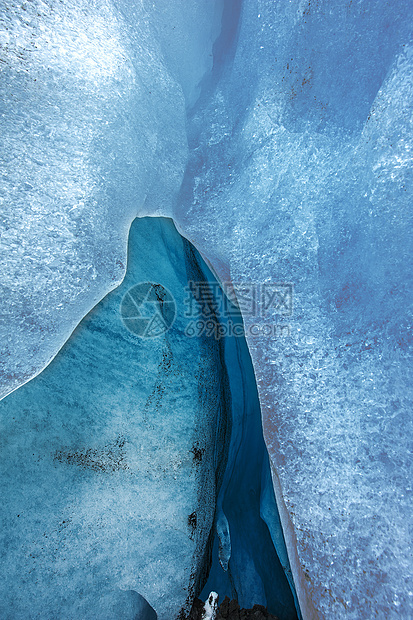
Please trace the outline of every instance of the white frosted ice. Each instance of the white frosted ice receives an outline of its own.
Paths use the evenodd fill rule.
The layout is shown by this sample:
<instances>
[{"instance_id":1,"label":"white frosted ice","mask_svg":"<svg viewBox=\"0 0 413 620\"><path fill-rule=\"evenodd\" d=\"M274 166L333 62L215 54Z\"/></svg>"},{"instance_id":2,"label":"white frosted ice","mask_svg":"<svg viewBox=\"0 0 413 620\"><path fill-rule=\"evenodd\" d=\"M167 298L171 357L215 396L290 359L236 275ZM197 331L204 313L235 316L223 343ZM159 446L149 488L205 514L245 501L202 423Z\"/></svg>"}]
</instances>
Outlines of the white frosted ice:
<instances>
[{"instance_id":1,"label":"white frosted ice","mask_svg":"<svg viewBox=\"0 0 413 620\"><path fill-rule=\"evenodd\" d=\"M211 592L204 606L204 610L202 616L202 620L215 620L217 612L218 606L218 596L216 592Z\"/></svg>"},{"instance_id":2,"label":"white frosted ice","mask_svg":"<svg viewBox=\"0 0 413 620\"><path fill-rule=\"evenodd\" d=\"M175 12L169 2L146 2L74 0L67 4L37 0L28 3L0 2L0 16L2 113L0 119L2 177L0 181L1 253L8 258L1 263L1 314L5 319L0 327L1 353L0 398L36 374L50 361L86 312L124 277L127 235L133 217L150 213L169 215L182 179L188 153L184 109L196 100L198 83L212 65L211 49L219 28L221 2L201 3L180 2ZM183 56L192 59L184 65ZM191 29L186 28L190 17Z\"/></svg>"},{"instance_id":3,"label":"white frosted ice","mask_svg":"<svg viewBox=\"0 0 413 620\"><path fill-rule=\"evenodd\" d=\"M270 307L265 316L245 316L247 335L257 377L267 443L274 468L274 482L304 618L410 618L412 613L411 502L412 458L411 294L412 220L412 48L409 42L412 20L411 5L403 1L391 8L379 2L350 4L249 2L243 6L235 56L208 102L193 118L189 133L193 149L182 194L183 202L174 213L180 227L207 257L223 280L235 283L293 283L293 315L285 316Z\"/></svg>"}]
</instances>

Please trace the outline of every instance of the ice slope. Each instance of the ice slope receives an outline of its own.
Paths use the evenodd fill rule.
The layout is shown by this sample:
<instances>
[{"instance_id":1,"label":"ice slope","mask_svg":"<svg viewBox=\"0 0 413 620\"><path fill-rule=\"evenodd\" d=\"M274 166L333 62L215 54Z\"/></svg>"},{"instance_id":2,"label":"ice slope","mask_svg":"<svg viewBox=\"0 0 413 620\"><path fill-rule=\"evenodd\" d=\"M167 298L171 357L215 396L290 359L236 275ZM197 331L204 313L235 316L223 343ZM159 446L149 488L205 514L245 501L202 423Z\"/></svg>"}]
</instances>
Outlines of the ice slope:
<instances>
[{"instance_id":1,"label":"ice slope","mask_svg":"<svg viewBox=\"0 0 413 620\"><path fill-rule=\"evenodd\" d=\"M220 343L214 339L185 337L184 288L187 282L186 246L170 219L147 218L134 221L130 234L128 270L124 281L88 314L47 369L0 403L1 428L0 525L1 592L0 615L2 619L37 618L151 619L146 600L161 620L177 618L182 608L187 610L206 569L207 548L215 512L217 470L225 468L231 410L226 371L220 357ZM122 300L131 287L145 281L164 284L176 300L176 319L171 330L155 338L140 338L123 324L120 309ZM142 310L144 316L152 311L150 307Z\"/></svg>"},{"instance_id":2,"label":"ice slope","mask_svg":"<svg viewBox=\"0 0 413 620\"><path fill-rule=\"evenodd\" d=\"M221 50L216 83L211 82L189 124L190 159L175 217L181 228L211 262L223 280L260 285L273 282L294 284L292 316L267 305L245 319L249 344L258 383L266 439L274 469L274 481L303 614L307 618L410 618L412 614L411 497L412 378L411 374L412 138L412 5L408 2L255 2L243 2L235 48ZM276 324L276 332L265 337L263 329Z\"/></svg>"}]
</instances>

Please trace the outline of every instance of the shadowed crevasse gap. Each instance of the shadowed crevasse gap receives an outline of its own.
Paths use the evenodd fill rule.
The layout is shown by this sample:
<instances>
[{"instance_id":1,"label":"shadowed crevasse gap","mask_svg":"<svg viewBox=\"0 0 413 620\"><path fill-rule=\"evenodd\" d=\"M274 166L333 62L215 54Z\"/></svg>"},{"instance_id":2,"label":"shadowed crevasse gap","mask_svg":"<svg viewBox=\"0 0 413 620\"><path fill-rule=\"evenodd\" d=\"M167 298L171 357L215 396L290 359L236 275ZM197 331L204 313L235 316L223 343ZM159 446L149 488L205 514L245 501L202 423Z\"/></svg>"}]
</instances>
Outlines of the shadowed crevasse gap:
<instances>
[{"instance_id":1,"label":"shadowed crevasse gap","mask_svg":"<svg viewBox=\"0 0 413 620\"><path fill-rule=\"evenodd\" d=\"M237 599L245 609L256 603L262 603L279 616L280 620L297 617L292 594L294 587L273 490L266 447L264 442L261 421L260 407L253 368L246 341L244 337L228 336L220 341L225 368L227 373L231 398L232 429L227 466L221 482L217 499L212 565L207 582L201 594L201 599L206 599L211 590L218 592L221 601L226 596ZM215 279L196 250L189 242L185 241L187 273L189 281L214 283ZM213 319L218 322L243 323L236 308L232 306L232 311Z\"/></svg>"}]
</instances>

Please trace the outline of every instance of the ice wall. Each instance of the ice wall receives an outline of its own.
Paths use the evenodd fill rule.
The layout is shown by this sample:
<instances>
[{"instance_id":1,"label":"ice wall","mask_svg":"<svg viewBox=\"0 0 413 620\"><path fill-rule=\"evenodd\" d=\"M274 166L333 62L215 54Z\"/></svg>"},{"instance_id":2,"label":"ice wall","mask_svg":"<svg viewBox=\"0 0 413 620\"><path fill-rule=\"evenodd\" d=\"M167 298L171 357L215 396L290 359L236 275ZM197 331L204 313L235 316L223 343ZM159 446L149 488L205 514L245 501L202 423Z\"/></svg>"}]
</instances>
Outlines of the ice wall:
<instances>
[{"instance_id":1,"label":"ice wall","mask_svg":"<svg viewBox=\"0 0 413 620\"><path fill-rule=\"evenodd\" d=\"M212 338L187 338L185 332L186 245L168 218L135 220L131 229L127 274L123 282L88 314L50 365L38 376L0 402L1 444L0 491L2 499L0 511L0 615L2 619L39 618L95 618L101 620L169 620L188 610L206 569L210 534L214 519L218 472L225 469L230 431L230 397L225 367L220 357L220 343ZM149 281L166 286L173 297L176 319L171 329L157 337L139 337L123 300L133 286ZM140 305L142 318L155 316L154 303Z\"/></svg>"},{"instance_id":2,"label":"ice wall","mask_svg":"<svg viewBox=\"0 0 413 620\"><path fill-rule=\"evenodd\" d=\"M411 2L295 0L284 4L265 0L225 1L221 33L217 40L222 5L210 2L173 3L85 2L35 2L25 3L1 2L3 179L0 184L2 205L2 293L1 372L5 394L38 372L50 360L85 313L123 277L128 225L137 213L172 213L189 152L184 183L173 213L181 229L194 241L225 281L294 282L294 315L246 318L247 326L277 323L276 338L249 338L264 416L264 423L292 564L304 616L324 618L409 617L412 611L409 516L411 470L408 462L411 386L408 345L410 324L411 82Z\"/></svg>"},{"instance_id":3,"label":"ice wall","mask_svg":"<svg viewBox=\"0 0 413 620\"><path fill-rule=\"evenodd\" d=\"M0 327L1 355L0 398L39 372L54 356L79 321L124 276L127 232L134 217L148 213L169 214L180 185L187 158L185 108L197 99L197 84L212 65L212 44L219 31L221 2L143 2L99 0L74 0L65 4L52 0L17 3L4 0L0 2L1 92L2 178L0 182L2 256L7 256L1 267L1 314L6 318Z\"/></svg>"},{"instance_id":4,"label":"ice wall","mask_svg":"<svg viewBox=\"0 0 413 620\"><path fill-rule=\"evenodd\" d=\"M412 49L411 44L412 4L407 2L264 2L251 0L242 4L236 49L221 51L219 76L191 117L189 128L190 160L175 216L182 229L212 263L223 280L253 285L293 282L293 314L289 316L267 303L246 319L248 339L258 381L267 443L274 467L275 485L280 503L290 554L304 618L409 618L412 612L411 519L411 356L408 345L411 341L411 249Z\"/></svg>"}]
</instances>

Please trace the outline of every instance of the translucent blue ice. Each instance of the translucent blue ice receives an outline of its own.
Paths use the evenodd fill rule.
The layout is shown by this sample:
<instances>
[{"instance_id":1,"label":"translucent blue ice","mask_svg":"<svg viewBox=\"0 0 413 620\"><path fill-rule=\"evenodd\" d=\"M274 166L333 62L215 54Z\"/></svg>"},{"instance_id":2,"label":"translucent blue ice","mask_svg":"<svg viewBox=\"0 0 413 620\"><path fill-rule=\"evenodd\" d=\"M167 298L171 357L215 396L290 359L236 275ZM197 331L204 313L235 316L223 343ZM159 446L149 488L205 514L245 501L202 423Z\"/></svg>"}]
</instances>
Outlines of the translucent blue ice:
<instances>
[{"instance_id":1,"label":"translucent blue ice","mask_svg":"<svg viewBox=\"0 0 413 620\"><path fill-rule=\"evenodd\" d=\"M225 369L220 361L219 344L215 339L185 337L184 288L188 280L185 262L186 246L170 220L149 218L134 221L130 236L128 270L123 282L86 316L51 364L37 377L1 401L0 551L1 567L0 617L6 619L93 618L97 620L150 620L150 608L154 609L159 620L177 618L182 608L187 611L206 566L205 559L215 511L217 465L226 459L225 435L220 445L215 440L219 428L227 426ZM176 319L171 330L156 337L142 338L121 314L122 302L133 286L147 282L164 285L176 300Z\"/></svg>"},{"instance_id":2,"label":"translucent blue ice","mask_svg":"<svg viewBox=\"0 0 413 620\"><path fill-rule=\"evenodd\" d=\"M50 365L41 374L0 402L1 437L0 506L0 616L6 620L94 618L98 620L172 620L189 611L194 595L199 594L213 565L207 586L237 599L248 608L257 603L265 604L283 620L297 619L281 527L276 519L262 520L259 507L265 493L277 515L251 362L244 338L187 337L184 292L188 280L216 282L198 254L177 232L171 219L147 218L135 220L130 233L128 267L124 281L88 314ZM217 530L223 542L222 523L226 521L224 573L221 577L216 568L222 558L213 542Z\"/></svg>"}]
</instances>

